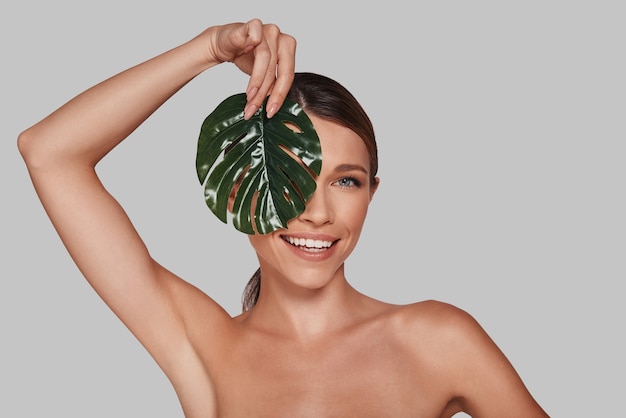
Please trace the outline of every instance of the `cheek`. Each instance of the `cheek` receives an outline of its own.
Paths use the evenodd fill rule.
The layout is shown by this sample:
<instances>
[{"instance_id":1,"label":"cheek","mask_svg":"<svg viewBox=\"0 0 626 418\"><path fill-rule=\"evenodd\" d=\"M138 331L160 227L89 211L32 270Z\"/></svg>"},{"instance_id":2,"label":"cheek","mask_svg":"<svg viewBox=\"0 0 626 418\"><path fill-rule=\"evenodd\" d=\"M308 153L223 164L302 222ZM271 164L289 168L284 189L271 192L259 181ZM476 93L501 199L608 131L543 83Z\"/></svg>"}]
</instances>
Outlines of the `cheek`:
<instances>
[{"instance_id":1,"label":"cheek","mask_svg":"<svg viewBox=\"0 0 626 418\"><path fill-rule=\"evenodd\" d=\"M351 200L350 204L345 204L339 205L338 211L339 210L344 223L346 226L353 230L360 230L364 223L367 213L370 200L369 195L363 194L364 195L355 196Z\"/></svg>"},{"instance_id":2,"label":"cheek","mask_svg":"<svg viewBox=\"0 0 626 418\"><path fill-rule=\"evenodd\" d=\"M270 240L269 235L249 235L249 241L253 248L256 253L261 254L267 254L271 247L270 244Z\"/></svg>"}]
</instances>

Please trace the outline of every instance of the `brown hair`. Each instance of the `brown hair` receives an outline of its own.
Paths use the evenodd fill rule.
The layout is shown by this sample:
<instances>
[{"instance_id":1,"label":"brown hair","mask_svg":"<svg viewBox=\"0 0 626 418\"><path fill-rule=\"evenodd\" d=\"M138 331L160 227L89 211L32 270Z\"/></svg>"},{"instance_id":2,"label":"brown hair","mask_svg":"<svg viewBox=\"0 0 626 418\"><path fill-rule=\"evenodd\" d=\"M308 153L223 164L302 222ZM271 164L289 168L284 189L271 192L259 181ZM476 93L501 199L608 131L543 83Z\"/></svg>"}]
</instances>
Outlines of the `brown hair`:
<instances>
[{"instance_id":1,"label":"brown hair","mask_svg":"<svg viewBox=\"0 0 626 418\"><path fill-rule=\"evenodd\" d=\"M298 103L306 113L331 121L348 128L355 132L363 141L368 151L370 163L370 185L375 185L378 166L377 146L373 126L368 116L358 101L347 89L337 82L327 77L313 73L302 72L295 75L288 97ZM259 267L245 287L242 298L242 307L244 312L254 307L258 299L261 285L261 272Z\"/></svg>"}]
</instances>

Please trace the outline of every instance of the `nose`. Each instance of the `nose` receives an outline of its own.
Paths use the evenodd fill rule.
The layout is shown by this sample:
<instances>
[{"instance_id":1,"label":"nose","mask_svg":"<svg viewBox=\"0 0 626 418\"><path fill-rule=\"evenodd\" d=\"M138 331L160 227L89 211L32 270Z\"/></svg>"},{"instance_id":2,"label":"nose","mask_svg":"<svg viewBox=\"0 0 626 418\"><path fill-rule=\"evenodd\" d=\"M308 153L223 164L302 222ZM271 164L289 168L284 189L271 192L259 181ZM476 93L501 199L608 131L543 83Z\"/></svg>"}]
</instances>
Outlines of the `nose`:
<instances>
[{"instance_id":1,"label":"nose","mask_svg":"<svg viewBox=\"0 0 626 418\"><path fill-rule=\"evenodd\" d=\"M319 184L313 195L306 204L305 210L298 216L299 220L317 225L322 225L333 222L334 217L329 198L326 194L324 189Z\"/></svg>"}]
</instances>

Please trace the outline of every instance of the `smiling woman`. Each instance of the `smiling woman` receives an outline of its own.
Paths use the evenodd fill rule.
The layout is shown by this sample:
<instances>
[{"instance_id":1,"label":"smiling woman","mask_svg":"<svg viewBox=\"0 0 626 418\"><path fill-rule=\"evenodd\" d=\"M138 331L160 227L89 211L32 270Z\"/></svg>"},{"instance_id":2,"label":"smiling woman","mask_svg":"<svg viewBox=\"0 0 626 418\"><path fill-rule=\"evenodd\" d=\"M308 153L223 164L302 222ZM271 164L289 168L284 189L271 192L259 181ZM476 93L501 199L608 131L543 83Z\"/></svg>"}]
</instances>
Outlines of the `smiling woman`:
<instances>
[{"instance_id":1,"label":"smiling woman","mask_svg":"<svg viewBox=\"0 0 626 418\"><path fill-rule=\"evenodd\" d=\"M338 125L337 130L351 137L356 137L355 149L360 150L364 147L365 151L364 160L351 164L342 162L332 169L339 175L344 175L336 182L339 187L371 190L372 196L379 182L376 176L378 168L378 156L374 130L371 121L360 104L352 94L336 81L321 75L310 73L296 73L288 97L300 105L309 116L317 120L315 124L317 131L327 126L330 121ZM254 274L246 286L242 299L244 312L251 309L257 302L260 291L261 267ZM328 248L338 241L332 239L326 241L314 238L306 239L289 238L289 242L302 248L311 247ZM335 153L331 152L329 148L340 143L338 139L321 146L329 157L324 159L324 172L328 171L331 160ZM333 131L319 138L333 138ZM310 213L312 204L309 202L306 210ZM348 157L354 157L353 153L348 149ZM323 191L319 191L315 195L320 195Z\"/></svg>"},{"instance_id":2,"label":"smiling woman","mask_svg":"<svg viewBox=\"0 0 626 418\"><path fill-rule=\"evenodd\" d=\"M347 283L343 264L357 245L370 203L378 187L376 142L371 122L354 97L338 83L320 75L294 72L296 41L274 25L256 20L210 27L192 40L108 79L82 93L19 136L18 143L39 198L74 261L98 294L140 341L172 383L186 417L316 417L339 416L380 417L449 417L462 411L477 417L547 417L504 355L469 313L435 300L395 306L364 295ZM315 178L315 190L301 213L289 221L286 228L248 236L261 266L246 290L244 312L233 318L211 298L154 260L123 209L101 184L94 166L179 90L197 75L228 60L250 75L242 117L249 121L261 108L269 119L276 115L287 97L299 104L313 123L321 144L323 163ZM228 202L231 190L217 197Z\"/></svg>"}]
</instances>

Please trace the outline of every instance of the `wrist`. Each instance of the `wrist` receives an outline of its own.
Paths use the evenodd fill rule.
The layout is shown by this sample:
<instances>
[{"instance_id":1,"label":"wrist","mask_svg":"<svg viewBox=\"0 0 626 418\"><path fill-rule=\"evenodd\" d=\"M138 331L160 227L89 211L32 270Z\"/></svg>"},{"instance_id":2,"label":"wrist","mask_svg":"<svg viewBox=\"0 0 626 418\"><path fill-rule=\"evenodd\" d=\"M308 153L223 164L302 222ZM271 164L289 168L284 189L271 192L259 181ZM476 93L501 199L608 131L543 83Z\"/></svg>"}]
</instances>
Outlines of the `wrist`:
<instances>
[{"instance_id":1,"label":"wrist","mask_svg":"<svg viewBox=\"0 0 626 418\"><path fill-rule=\"evenodd\" d=\"M217 35L217 27L209 27L190 40L185 45L193 56L197 57L199 61L197 63L203 71L224 62L224 60L220 59L215 52L215 39Z\"/></svg>"}]
</instances>

